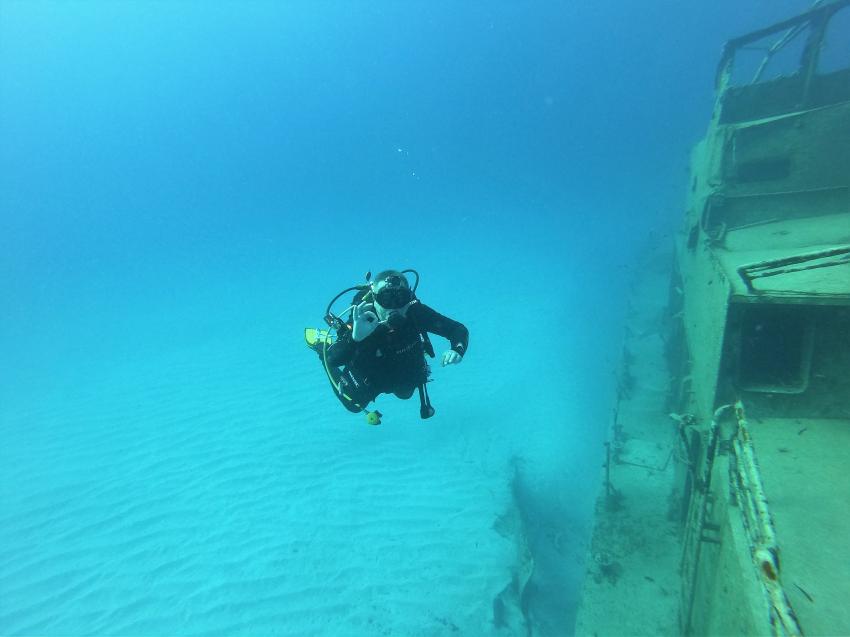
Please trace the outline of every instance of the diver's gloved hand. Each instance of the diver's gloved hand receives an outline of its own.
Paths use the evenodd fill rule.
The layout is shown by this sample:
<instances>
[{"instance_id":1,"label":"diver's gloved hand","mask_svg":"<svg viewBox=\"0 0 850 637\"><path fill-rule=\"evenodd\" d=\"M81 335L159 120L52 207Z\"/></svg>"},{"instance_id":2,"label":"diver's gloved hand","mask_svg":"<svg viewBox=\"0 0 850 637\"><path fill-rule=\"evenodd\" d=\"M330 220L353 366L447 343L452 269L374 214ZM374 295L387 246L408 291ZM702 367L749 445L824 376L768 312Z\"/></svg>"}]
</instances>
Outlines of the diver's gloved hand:
<instances>
[{"instance_id":1,"label":"diver's gloved hand","mask_svg":"<svg viewBox=\"0 0 850 637\"><path fill-rule=\"evenodd\" d=\"M362 302L353 309L353 320L352 337L354 341L359 342L371 335L379 323L379 319L373 310L373 306L366 302Z\"/></svg>"},{"instance_id":2,"label":"diver's gloved hand","mask_svg":"<svg viewBox=\"0 0 850 637\"><path fill-rule=\"evenodd\" d=\"M442 354L442 366L446 366L452 364L457 364L461 362L463 358L461 355L453 350L448 350Z\"/></svg>"}]
</instances>

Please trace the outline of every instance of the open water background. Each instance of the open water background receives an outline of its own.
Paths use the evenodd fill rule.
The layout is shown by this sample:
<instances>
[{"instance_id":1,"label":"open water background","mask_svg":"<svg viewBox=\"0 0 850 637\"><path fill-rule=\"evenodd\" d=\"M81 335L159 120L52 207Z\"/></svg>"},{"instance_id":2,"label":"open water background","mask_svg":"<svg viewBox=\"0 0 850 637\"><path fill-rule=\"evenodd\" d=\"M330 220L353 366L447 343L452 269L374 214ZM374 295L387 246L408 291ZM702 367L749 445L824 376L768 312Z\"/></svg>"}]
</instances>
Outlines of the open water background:
<instances>
[{"instance_id":1,"label":"open water background","mask_svg":"<svg viewBox=\"0 0 850 637\"><path fill-rule=\"evenodd\" d=\"M526 519L524 536L537 552L536 631L543 636L571 631L614 388L627 290L644 248L672 241L684 200L689 148L701 137L711 113L714 70L723 40L803 10L806 2L363 2L3 2L0 6L0 544L0 635L342 634L490 634L492 601L511 576L517 554L492 532L494 514L517 505ZM319 322L334 293L387 266L420 270L422 300L470 326L470 351L462 365L434 373L435 420L418 422L416 404L380 399L385 425L371 430L337 406L314 359L302 348L301 329ZM522 466L520 495L509 487Z\"/></svg>"}]
</instances>

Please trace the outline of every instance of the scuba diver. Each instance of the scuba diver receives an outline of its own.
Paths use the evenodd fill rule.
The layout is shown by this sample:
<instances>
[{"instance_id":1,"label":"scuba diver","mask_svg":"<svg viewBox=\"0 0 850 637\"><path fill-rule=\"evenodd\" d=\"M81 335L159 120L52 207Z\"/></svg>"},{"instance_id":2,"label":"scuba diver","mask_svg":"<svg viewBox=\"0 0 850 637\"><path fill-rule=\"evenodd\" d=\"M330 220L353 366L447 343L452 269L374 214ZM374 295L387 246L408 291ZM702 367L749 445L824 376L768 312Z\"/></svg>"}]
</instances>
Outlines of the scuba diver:
<instances>
[{"instance_id":1,"label":"scuba diver","mask_svg":"<svg viewBox=\"0 0 850 637\"><path fill-rule=\"evenodd\" d=\"M414 270L402 270L385 270L372 279L367 273L366 283L342 290L328 305L325 320L332 330L305 329L305 339L308 346L317 352L337 396L345 408L354 413L366 411L366 406L381 394L393 394L402 399L409 399L415 390L419 390L421 419L430 418L434 413L426 387L430 374L430 368L424 357L435 355L428 333L444 336L450 343L450 348L442 354L442 366L460 363L468 348L468 330L464 325L440 314L415 297L420 275ZM342 295L356 290L351 305L340 314L349 313L345 321L331 311L334 304ZM367 423L380 424L380 411L367 412ZM405 273L414 273L416 280L412 289Z\"/></svg>"}]
</instances>

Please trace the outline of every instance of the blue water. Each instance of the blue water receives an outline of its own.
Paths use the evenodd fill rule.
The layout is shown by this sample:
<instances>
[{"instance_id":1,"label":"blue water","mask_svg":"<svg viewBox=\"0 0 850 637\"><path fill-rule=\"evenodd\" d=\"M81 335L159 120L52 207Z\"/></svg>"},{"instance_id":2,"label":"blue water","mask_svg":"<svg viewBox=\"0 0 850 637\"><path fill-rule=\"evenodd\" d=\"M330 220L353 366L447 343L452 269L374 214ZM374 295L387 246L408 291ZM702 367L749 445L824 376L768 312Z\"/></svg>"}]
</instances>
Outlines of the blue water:
<instances>
[{"instance_id":1,"label":"blue water","mask_svg":"<svg viewBox=\"0 0 850 637\"><path fill-rule=\"evenodd\" d=\"M291 3L46 3L0 2L0 300L0 634L80 635L267 634L499 634L488 613L511 564L491 521L521 457L527 535L538 556L535 635L571 633L622 335L626 294L642 249L672 241L684 199L689 149L703 133L711 111L714 68L723 40L794 13L808 2L620 3L295 2ZM378 400L386 422L374 430L340 408L301 339L302 327L319 324L327 302L337 291L387 267L419 269L422 300L470 327L470 351L460 366L434 372L435 420L418 422L416 401ZM571 548L553 558L542 542L556 535ZM470 538L485 552L465 563Z\"/></svg>"}]
</instances>

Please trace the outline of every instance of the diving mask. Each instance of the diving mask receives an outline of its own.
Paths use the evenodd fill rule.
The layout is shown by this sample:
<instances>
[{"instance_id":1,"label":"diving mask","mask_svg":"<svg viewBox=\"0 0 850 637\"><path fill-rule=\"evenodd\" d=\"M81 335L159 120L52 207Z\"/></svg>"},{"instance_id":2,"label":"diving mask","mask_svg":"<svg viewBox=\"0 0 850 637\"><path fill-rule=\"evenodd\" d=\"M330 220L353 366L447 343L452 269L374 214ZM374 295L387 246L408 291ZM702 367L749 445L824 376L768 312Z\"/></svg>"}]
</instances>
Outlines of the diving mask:
<instances>
[{"instance_id":1,"label":"diving mask","mask_svg":"<svg viewBox=\"0 0 850 637\"><path fill-rule=\"evenodd\" d=\"M390 310L402 308L412 300L412 293L408 288L398 287L392 287L386 286L377 291L374 295L375 302L384 308Z\"/></svg>"},{"instance_id":2,"label":"diving mask","mask_svg":"<svg viewBox=\"0 0 850 637\"><path fill-rule=\"evenodd\" d=\"M387 310L400 310L410 303L413 299L413 294L405 277L400 274L392 274L372 285L372 289L374 301L383 308Z\"/></svg>"}]
</instances>

